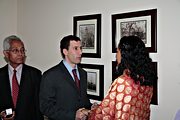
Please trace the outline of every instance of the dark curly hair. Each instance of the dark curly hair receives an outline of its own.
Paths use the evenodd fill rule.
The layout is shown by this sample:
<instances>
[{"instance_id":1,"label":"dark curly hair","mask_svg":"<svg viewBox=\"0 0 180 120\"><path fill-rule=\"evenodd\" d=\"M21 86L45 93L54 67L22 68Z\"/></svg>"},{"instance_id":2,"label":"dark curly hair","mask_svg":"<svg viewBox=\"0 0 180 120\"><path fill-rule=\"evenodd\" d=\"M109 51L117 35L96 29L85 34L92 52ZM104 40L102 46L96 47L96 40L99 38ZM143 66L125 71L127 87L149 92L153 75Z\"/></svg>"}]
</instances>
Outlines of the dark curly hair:
<instances>
[{"instance_id":1,"label":"dark curly hair","mask_svg":"<svg viewBox=\"0 0 180 120\"><path fill-rule=\"evenodd\" d=\"M123 74L123 72L126 68L127 69L130 71L130 76L136 83L138 82L142 85L147 85L152 86L154 81L157 80L157 76L155 72L152 67L152 60L149 56L149 54L146 48L144 43L139 37L135 36L126 36L122 37L119 44L118 43L118 48L121 52L121 62L118 66L118 71L117 71L119 75Z\"/></svg>"}]
</instances>

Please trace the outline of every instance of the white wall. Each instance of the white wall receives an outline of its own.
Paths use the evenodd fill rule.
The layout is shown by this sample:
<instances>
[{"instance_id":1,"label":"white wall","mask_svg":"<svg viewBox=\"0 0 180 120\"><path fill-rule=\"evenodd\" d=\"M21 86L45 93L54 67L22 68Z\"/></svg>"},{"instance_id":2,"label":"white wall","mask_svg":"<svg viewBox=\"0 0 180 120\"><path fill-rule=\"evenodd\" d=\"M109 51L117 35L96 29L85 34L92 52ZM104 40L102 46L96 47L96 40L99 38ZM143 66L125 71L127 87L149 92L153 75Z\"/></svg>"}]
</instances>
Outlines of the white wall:
<instances>
[{"instance_id":1,"label":"white wall","mask_svg":"<svg viewBox=\"0 0 180 120\"><path fill-rule=\"evenodd\" d=\"M106 93L112 80L111 77L111 61L115 59L115 54L112 54L111 49L112 49L111 32L111 15L113 14L136 11L149 9L153 8L157 8L158 12L157 31L157 49L158 53L152 54L150 55L154 61L158 61L158 78L159 76L158 85L159 105L156 106L154 105L151 106L151 120L173 120L175 113L180 106L180 96L178 91L180 91L180 84L179 80L180 68L180 63L179 30L180 26L179 22L180 18L180 0L140 0L133 2L130 0L112 0L108 1L102 0L75 0L77 1L69 0L17 0L17 9L16 6L16 1L12 0L0 0L0 26L1 24L0 30L4 33L0 33L1 44L4 38L7 35L17 32L20 37L25 41L26 47L28 51L27 54L27 63L39 68L43 71L56 64L61 60L61 57L59 49L59 42L65 35L73 33L73 16L87 15L92 14L102 14L102 36L101 48L102 54L100 59L83 58L82 63L96 64L100 64L104 65L104 83L105 93ZM4 64L1 53L0 66ZM3 7L2 3L9 7ZM0 49L2 52L2 44ZM5 14L7 17L3 18ZM17 25L17 31L15 30ZM9 10L10 7L12 11Z\"/></svg>"},{"instance_id":2,"label":"white wall","mask_svg":"<svg viewBox=\"0 0 180 120\"><path fill-rule=\"evenodd\" d=\"M3 45L3 39L7 36L8 36L12 34L16 34L17 30L17 0L0 0L0 67L4 65L5 63L4 59L3 50L2 43Z\"/></svg>"}]
</instances>

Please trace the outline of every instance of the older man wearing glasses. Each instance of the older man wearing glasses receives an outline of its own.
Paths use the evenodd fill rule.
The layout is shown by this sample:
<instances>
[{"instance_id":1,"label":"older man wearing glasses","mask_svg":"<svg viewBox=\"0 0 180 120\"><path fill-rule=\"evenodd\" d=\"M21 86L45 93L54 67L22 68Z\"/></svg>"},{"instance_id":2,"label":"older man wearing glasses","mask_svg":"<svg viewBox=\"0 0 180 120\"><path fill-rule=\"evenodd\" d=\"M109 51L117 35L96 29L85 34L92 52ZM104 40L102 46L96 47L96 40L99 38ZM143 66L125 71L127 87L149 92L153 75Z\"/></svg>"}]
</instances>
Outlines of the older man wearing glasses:
<instances>
[{"instance_id":1,"label":"older man wearing glasses","mask_svg":"<svg viewBox=\"0 0 180 120\"><path fill-rule=\"evenodd\" d=\"M3 46L3 52L6 60L8 64L1 68L0 69L0 119L5 120L43 120L43 117L40 112L39 107L39 88L41 77L41 71L36 68L24 64L26 55L25 54L26 51L22 40L16 36L12 35L4 39Z\"/></svg>"}]
</instances>

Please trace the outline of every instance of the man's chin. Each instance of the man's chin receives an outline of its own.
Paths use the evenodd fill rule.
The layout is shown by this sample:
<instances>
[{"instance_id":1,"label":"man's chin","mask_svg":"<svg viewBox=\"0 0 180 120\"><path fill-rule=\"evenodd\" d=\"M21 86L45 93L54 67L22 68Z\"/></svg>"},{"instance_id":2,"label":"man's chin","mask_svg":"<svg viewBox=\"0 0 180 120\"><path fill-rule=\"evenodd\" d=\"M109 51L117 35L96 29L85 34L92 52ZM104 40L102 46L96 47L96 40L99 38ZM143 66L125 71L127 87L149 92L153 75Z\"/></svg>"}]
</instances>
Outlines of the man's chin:
<instances>
[{"instance_id":1,"label":"man's chin","mask_svg":"<svg viewBox=\"0 0 180 120\"><path fill-rule=\"evenodd\" d=\"M23 64L24 62L25 61L21 61L17 62L17 64Z\"/></svg>"},{"instance_id":2,"label":"man's chin","mask_svg":"<svg viewBox=\"0 0 180 120\"><path fill-rule=\"evenodd\" d=\"M79 60L78 58L76 62L79 63L81 62L81 57Z\"/></svg>"},{"instance_id":3,"label":"man's chin","mask_svg":"<svg viewBox=\"0 0 180 120\"><path fill-rule=\"evenodd\" d=\"M80 60L75 63L77 64L81 63L81 60Z\"/></svg>"},{"instance_id":4,"label":"man's chin","mask_svg":"<svg viewBox=\"0 0 180 120\"><path fill-rule=\"evenodd\" d=\"M21 63L21 64L25 62L25 59L20 59L16 61L18 62L16 63Z\"/></svg>"}]
</instances>

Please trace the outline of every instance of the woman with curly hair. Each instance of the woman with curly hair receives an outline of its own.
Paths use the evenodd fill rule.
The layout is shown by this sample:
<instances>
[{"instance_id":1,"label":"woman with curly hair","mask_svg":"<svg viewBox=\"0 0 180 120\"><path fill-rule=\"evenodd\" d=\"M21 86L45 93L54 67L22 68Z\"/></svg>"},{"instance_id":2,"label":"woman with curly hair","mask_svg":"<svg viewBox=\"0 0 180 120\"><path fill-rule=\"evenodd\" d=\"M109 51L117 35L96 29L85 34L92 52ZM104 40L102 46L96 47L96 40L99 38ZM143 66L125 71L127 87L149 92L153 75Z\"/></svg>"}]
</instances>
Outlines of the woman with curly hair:
<instances>
[{"instance_id":1,"label":"woman with curly hair","mask_svg":"<svg viewBox=\"0 0 180 120\"><path fill-rule=\"evenodd\" d=\"M92 109L89 115L89 120L149 120L150 118L150 104L153 93L153 83L157 80L157 76L155 72L151 66L152 64L152 59L150 58L144 43L143 42L139 37L135 36L126 36L122 38L121 38L120 42L118 45L116 56L117 62L117 72L119 75L119 77L115 79L110 88L107 95L106 96L101 103Z\"/></svg>"}]
</instances>

